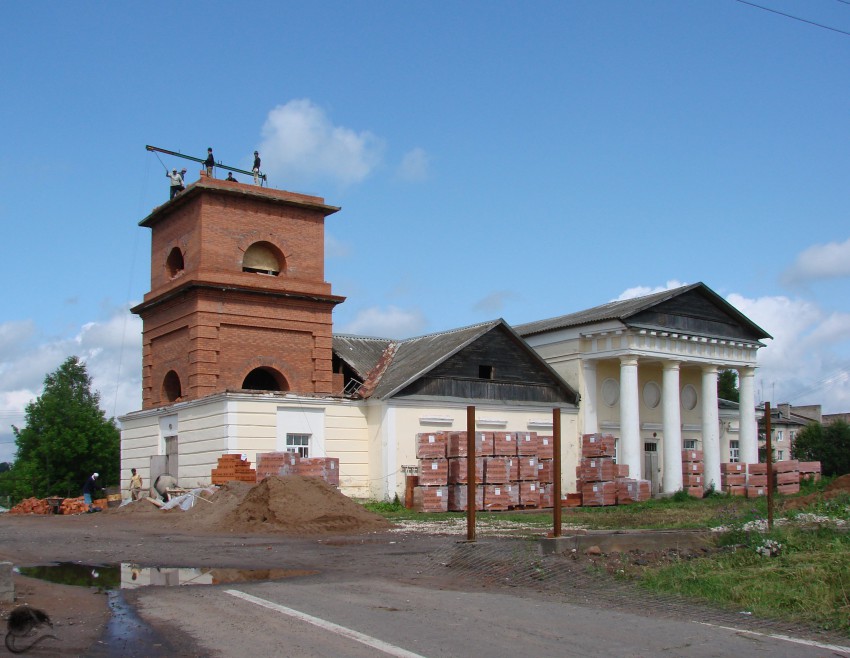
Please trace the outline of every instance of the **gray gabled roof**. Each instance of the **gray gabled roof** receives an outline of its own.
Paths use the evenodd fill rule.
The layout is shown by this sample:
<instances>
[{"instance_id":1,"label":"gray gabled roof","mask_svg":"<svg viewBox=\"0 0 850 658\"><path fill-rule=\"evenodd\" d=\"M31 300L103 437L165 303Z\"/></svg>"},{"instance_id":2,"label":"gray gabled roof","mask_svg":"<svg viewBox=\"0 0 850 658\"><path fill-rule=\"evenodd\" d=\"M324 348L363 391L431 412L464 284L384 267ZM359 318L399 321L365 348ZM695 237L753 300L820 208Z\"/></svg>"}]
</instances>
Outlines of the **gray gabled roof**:
<instances>
[{"instance_id":1,"label":"gray gabled roof","mask_svg":"<svg viewBox=\"0 0 850 658\"><path fill-rule=\"evenodd\" d=\"M371 397L387 397L412 382L503 321L499 320L407 339L397 340L358 337L349 335L333 335L333 346L335 353L344 360L365 380L362 392Z\"/></svg>"},{"instance_id":2,"label":"gray gabled roof","mask_svg":"<svg viewBox=\"0 0 850 658\"><path fill-rule=\"evenodd\" d=\"M333 334L333 350L335 354L354 370L361 379L365 379L375 367L387 348L393 341L389 339L372 337L368 337L349 335Z\"/></svg>"},{"instance_id":3,"label":"gray gabled roof","mask_svg":"<svg viewBox=\"0 0 850 658\"><path fill-rule=\"evenodd\" d=\"M626 300L615 301L574 313L515 326L518 334L524 337L554 330L585 325L608 320L618 320L628 325L629 318L656 305L692 291L696 291L707 296L728 314L763 338L771 338L771 336L702 282L701 282Z\"/></svg>"},{"instance_id":4,"label":"gray gabled roof","mask_svg":"<svg viewBox=\"0 0 850 658\"><path fill-rule=\"evenodd\" d=\"M574 396L574 392L550 366L502 319L402 340L361 337L349 335L333 335L333 351L357 372L365 380L361 391L362 397L388 398L402 390L493 329L501 327L515 339L518 345L536 360L567 391Z\"/></svg>"}]
</instances>

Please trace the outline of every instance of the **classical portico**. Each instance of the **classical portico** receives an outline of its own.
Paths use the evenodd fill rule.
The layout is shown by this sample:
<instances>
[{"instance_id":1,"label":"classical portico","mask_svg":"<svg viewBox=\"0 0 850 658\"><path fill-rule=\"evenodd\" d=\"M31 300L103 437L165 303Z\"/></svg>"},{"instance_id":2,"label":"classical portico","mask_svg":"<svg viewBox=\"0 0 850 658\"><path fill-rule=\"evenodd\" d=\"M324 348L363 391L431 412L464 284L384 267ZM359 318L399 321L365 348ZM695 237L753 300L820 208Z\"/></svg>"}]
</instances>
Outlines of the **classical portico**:
<instances>
[{"instance_id":1,"label":"classical portico","mask_svg":"<svg viewBox=\"0 0 850 658\"><path fill-rule=\"evenodd\" d=\"M684 448L683 430L704 454L705 486L720 489L720 463L730 461L730 455L721 453L717 384L718 371L729 369L738 370L740 391L739 448L741 462L757 461L757 439L754 397L754 366L757 347L737 342L644 330L583 333L581 405L583 432L604 431L619 436L618 461L629 466L630 476L651 479L651 473L644 473L644 439L660 439L662 446L662 492L674 492L682 488L681 454ZM616 368L619 374L616 399L612 394L610 373ZM610 385L602 387L598 382L600 369L608 375L602 381ZM680 377L682 370L689 374L684 390Z\"/></svg>"},{"instance_id":2,"label":"classical portico","mask_svg":"<svg viewBox=\"0 0 850 658\"><path fill-rule=\"evenodd\" d=\"M689 448L703 451L705 488L720 489L721 463L732 461L756 462L758 453L754 385L757 352L767 334L702 283L644 297L612 303L583 312L517 327L520 334L570 383L579 388L581 433L602 431L617 436L617 462L628 465L630 477L652 480L660 492L672 493L683 488L682 451ZM738 422L720 421L717 387L718 373L729 368L738 372L740 404Z\"/></svg>"}]
</instances>

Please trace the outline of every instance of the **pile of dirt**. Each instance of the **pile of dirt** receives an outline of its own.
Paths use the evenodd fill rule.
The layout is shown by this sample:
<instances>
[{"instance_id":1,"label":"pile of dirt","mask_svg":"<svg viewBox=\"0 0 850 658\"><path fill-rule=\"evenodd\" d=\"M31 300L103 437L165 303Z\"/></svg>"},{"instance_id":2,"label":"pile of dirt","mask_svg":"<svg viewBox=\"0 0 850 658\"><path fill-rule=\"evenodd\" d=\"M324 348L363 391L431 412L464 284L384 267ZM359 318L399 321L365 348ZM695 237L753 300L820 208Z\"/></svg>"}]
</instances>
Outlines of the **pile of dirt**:
<instances>
[{"instance_id":1,"label":"pile of dirt","mask_svg":"<svg viewBox=\"0 0 850 658\"><path fill-rule=\"evenodd\" d=\"M289 475L268 477L258 484L231 481L211 494L202 493L191 509L185 512L178 509L164 511L144 500L133 502L111 512L117 514L148 515L164 515L185 530L237 533L265 532L304 535L355 534L386 530L392 526L385 518L368 511L341 493L333 486L319 478Z\"/></svg>"},{"instance_id":2,"label":"pile of dirt","mask_svg":"<svg viewBox=\"0 0 850 658\"><path fill-rule=\"evenodd\" d=\"M844 494L850 494L850 473L837 478L824 488L823 492L817 492L796 498L789 499L784 502L783 509L790 510L795 510L804 508L820 501L829 500L840 496Z\"/></svg>"}]
</instances>

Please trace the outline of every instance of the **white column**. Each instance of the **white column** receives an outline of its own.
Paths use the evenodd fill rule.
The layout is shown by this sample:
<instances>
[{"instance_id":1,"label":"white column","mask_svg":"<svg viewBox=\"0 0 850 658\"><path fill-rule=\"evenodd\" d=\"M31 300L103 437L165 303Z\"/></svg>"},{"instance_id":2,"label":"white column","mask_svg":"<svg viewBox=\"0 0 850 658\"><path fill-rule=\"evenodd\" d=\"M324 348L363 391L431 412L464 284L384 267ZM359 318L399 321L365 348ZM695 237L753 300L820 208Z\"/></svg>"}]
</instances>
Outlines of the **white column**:
<instances>
[{"instance_id":1,"label":"white column","mask_svg":"<svg viewBox=\"0 0 850 658\"><path fill-rule=\"evenodd\" d=\"M583 383L584 387L581 393L582 397L580 402L583 414L583 433L589 434L598 432L597 400L597 362L589 360L582 361L583 379Z\"/></svg>"},{"instance_id":2,"label":"white column","mask_svg":"<svg viewBox=\"0 0 850 658\"><path fill-rule=\"evenodd\" d=\"M716 365L707 365L702 368L702 407L701 405L703 445L705 489L709 489L713 484L715 491L720 491L721 484L720 471L720 462L719 416L717 391L718 369Z\"/></svg>"},{"instance_id":3,"label":"white column","mask_svg":"<svg viewBox=\"0 0 850 658\"><path fill-rule=\"evenodd\" d=\"M750 367L738 368L739 380L739 458L741 463L758 463L758 430L755 409L754 380L754 368Z\"/></svg>"},{"instance_id":4,"label":"white column","mask_svg":"<svg viewBox=\"0 0 850 658\"><path fill-rule=\"evenodd\" d=\"M681 422L680 410L679 375L680 361L664 361L663 366L662 394L663 448L663 473L662 492L667 493L675 493L683 488Z\"/></svg>"},{"instance_id":5,"label":"white column","mask_svg":"<svg viewBox=\"0 0 850 658\"><path fill-rule=\"evenodd\" d=\"M642 473L642 453L640 443L638 374L638 359L634 356L622 356L620 367L620 428L621 432L618 459L619 463L628 465L630 478L641 479Z\"/></svg>"}]
</instances>

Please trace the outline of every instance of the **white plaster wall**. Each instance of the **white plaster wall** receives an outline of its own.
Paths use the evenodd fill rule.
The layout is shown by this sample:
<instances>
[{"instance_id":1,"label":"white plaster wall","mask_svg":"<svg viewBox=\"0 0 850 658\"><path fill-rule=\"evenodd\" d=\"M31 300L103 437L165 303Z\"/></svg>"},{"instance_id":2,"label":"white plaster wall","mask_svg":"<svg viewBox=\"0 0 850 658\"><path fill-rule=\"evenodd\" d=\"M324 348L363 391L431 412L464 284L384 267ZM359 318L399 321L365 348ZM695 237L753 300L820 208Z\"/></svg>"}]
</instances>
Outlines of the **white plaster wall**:
<instances>
[{"instance_id":1,"label":"white plaster wall","mask_svg":"<svg viewBox=\"0 0 850 658\"><path fill-rule=\"evenodd\" d=\"M159 427L157 415L152 417L124 418L121 422L120 456L121 462L121 487L124 492L129 485L130 469L135 468L142 477L145 487L149 486L150 469L149 468L151 455L159 454Z\"/></svg>"}]
</instances>

